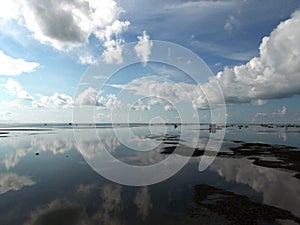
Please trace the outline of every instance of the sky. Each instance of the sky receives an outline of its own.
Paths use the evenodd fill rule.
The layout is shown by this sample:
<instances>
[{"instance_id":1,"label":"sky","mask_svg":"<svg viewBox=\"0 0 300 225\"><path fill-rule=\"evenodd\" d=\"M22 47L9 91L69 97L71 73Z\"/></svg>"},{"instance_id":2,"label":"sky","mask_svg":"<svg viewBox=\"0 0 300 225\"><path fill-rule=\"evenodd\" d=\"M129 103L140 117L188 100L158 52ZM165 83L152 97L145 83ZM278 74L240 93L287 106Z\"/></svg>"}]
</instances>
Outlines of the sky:
<instances>
[{"instance_id":1,"label":"sky","mask_svg":"<svg viewBox=\"0 0 300 225\"><path fill-rule=\"evenodd\" d=\"M211 122L214 110L221 114L220 118L230 123L300 123L299 99L300 95L300 0L194 0L190 1L176 0L45 0L10 0L0 2L0 122L6 123L97 122Z\"/></svg>"}]
</instances>

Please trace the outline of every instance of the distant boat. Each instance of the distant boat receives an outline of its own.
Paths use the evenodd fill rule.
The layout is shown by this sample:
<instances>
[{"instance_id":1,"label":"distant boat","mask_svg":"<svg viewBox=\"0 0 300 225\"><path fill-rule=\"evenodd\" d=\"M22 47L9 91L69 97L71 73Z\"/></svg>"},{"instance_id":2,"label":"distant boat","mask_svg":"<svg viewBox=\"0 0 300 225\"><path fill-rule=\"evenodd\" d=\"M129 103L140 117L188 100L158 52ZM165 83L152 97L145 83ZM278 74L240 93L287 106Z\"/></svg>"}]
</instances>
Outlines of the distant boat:
<instances>
[{"instance_id":1,"label":"distant boat","mask_svg":"<svg viewBox=\"0 0 300 225\"><path fill-rule=\"evenodd\" d=\"M216 124L209 124L209 132L212 133L216 133Z\"/></svg>"}]
</instances>

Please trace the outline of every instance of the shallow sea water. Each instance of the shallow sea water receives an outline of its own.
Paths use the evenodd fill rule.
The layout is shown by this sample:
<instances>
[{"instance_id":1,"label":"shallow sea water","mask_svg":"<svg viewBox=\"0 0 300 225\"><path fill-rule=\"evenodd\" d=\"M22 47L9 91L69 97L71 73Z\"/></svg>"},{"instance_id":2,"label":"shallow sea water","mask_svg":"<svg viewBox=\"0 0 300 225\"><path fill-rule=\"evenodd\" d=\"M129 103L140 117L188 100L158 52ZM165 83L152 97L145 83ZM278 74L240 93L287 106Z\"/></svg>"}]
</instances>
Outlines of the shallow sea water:
<instances>
[{"instance_id":1,"label":"shallow sea water","mask_svg":"<svg viewBox=\"0 0 300 225\"><path fill-rule=\"evenodd\" d=\"M36 126L9 127L5 126L0 128L0 224L7 225L32 224L42 225L89 224L300 224L300 141L300 128L266 127L255 125L240 128L236 125L230 126L226 129L222 146L212 164L205 170L200 172L198 168L202 156L211 152L204 152L210 134L206 126L186 125L179 126L175 129L172 125L149 127L145 125L112 127L108 125L95 128L88 127L78 127L74 130L67 126L44 125ZM111 181L98 174L88 161L95 159L100 151L107 151L115 158L124 163L136 166L147 166L164 160L174 154L183 157L192 156L188 163L173 176L159 183L146 186L134 186L122 185ZM194 134L197 129L201 130L199 135L191 140L189 134ZM153 176L161 175L165 172L157 170ZM183 137L179 137L183 129L185 130ZM109 169L114 169L113 161ZM130 179L131 174L123 174ZM96 131L97 139L92 136ZM193 143L197 147L194 152ZM128 138L130 131L133 135Z\"/></svg>"}]
</instances>

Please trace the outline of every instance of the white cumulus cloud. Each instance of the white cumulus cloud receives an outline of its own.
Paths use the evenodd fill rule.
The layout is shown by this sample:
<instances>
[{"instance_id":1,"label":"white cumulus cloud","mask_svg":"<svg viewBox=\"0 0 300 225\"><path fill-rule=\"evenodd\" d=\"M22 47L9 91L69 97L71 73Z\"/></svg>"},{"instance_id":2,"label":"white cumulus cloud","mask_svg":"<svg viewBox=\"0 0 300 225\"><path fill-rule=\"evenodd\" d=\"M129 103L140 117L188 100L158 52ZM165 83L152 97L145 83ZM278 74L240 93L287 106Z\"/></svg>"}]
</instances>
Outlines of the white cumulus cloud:
<instances>
[{"instance_id":1,"label":"white cumulus cloud","mask_svg":"<svg viewBox=\"0 0 300 225\"><path fill-rule=\"evenodd\" d=\"M146 109L153 105L162 104L168 102L174 104L176 104L180 102L184 102L189 100L192 104L194 108L203 109L207 109L208 105L208 101L201 88L204 88L194 84L190 84L182 82L178 82L176 83L169 80L163 79L159 77L154 76L150 77L144 77L134 80L127 85L110 85L116 88L120 88L124 90L133 91L134 95L143 96L149 98L148 102L149 106L141 107ZM214 100L212 103L218 103L220 96L210 92L210 100ZM142 103L141 105L138 101L137 105L134 105L133 109L135 108L140 110ZM164 110L170 111L171 109L168 105ZM215 101L212 97L216 98Z\"/></svg>"},{"instance_id":2,"label":"white cumulus cloud","mask_svg":"<svg viewBox=\"0 0 300 225\"><path fill-rule=\"evenodd\" d=\"M20 99L22 99L32 101L34 100L34 97L30 95L27 91L24 90L20 83L10 78L9 78L5 84L1 85L2 86L6 88L11 94L15 95Z\"/></svg>"},{"instance_id":3,"label":"white cumulus cloud","mask_svg":"<svg viewBox=\"0 0 300 225\"><path fill-rule=\"evenodd\" d=\"M77 97L75 101L75 104L79 106L96 106L99 108L105 109L120 108L121 106L121 102L118 100L116 95L112 94L108 94L104 96L100 95L100 94L98 91L91 87L88 87L88 88L81 92Z\"/></svg>"},{"instance_id":4,"label":"white cumulus cloud","mask_svg":"<svg viewBox=\"0 0 300 225\"><path fill-rule=\"evenodd\" d=\"M164 111L173 111L174 109L174 107L172 105L168 104L167 103L164 107Z\"/></svg>"},{"instance_id":5,"label":"white cumulus cloud","mask_svg":"<svg viewBox=\"0 0 300 225\"><path fill-rule=\"evenodd\" d=\"M300 47L299 43L300 37L300 9L293 14L291 18L279 24L268 37L264 37L259 48L260 52L259 56L252 59L245 65L236 66L233 68L226 68L217 74L217 79L222 87L226 102L231 103L245 103L254 101L254 104L261 105L269 99L289 97L295 95L300 94ZM212 83L206 83L206 91L214 90Z\"/></svg>"},{"instance_id":6,"label":"white cumulus cloud","mask_svg":"<svg viewBox=\"0 0 300 225\"><path fill-rule=\"evenodd\" d=\"M137 111L149 111L151 110L151 106L149 105L145 105L140 99L135 103L137 104L132 105L131 108L132 110Z\"/></svg>"},{"instance_id":7,"label":"white cumulus cloud","mask_svg":"<svg viewBox=\"0 0 300 225\"><path fill-rule=\"evenodd\" d=\"M151 105L158 105L163 103L164 102L163 99L155 97L150 97L148 101L148 104Z\"/></svg>"},{"instance_id":8,"label":"white cumulus cloud","mask_svg":"<svg viewBox=\"0 0 300 225\"><path fill-rule=\"evenodd\" d=\"M27 0L17 1L13 0L1 5L0 18L7 20L14 19L31 31L34 38L42 43L50 45L56 49L61 50L68 50L80 46L84 46L89 43L89 38L94 35L98 40L107 50L116 49L118 44L122 42L121 34L126 30L129 25L129 21L120 21L120 16L124 11L115 0L75 0L71 1L67 0L50 0L46 1L34 0ZM86 63L93 62L83 56L79 61Z\"/></svg>"},{"instance_id":9,"label":"white cumulus cloud","mask_svg":"<svg viewBox=\"0 0 300 225\"><path fill-rule=\"evenodd\" d=\"M102 96L100 97L98 102L99 104L97 105L101 106L105 109L120 108L121 106L121 101L116 98L118 97L114 94L109 94L105 96L106 97Z\"/></svg>"},{"instance_id":10,"label":"white cumulus cloud","mask_svg":"<svg viewBox=\"0 0 300 225\"><path fill-rule=\"evenodd\" d=\"M19 99L16 99L12 101L5 101L0 103L1 105L2 106L10 108L20 108L21 106Z\"/></svg>"},{"instance_id":11,"label":"white cumulus cloud","mask_svg":"<svg viewBox=\"0 0 300 225\"><path fill-rule=\"evenodd\" d=\"M11 116L13 113L9 111L2 111L4 112L0 112L0 117L4 117L5 118Z\"/></svg>"},{"instance_id":12,"label":"white cumulus cloud","mask_svg":"<svg viewBox=\"0 0 300 225\"><path fill-rule=\"evenodd\" d=\"M287 107L285 106L284 106L280 109L279 109L275 112L268 113L258 112L255 114L252 120L254 122L255 122L260 119L273 118L273 119L276 118L285 117L288 111Z\"/></svg>"},{"instance_id":13,"label":"white cumulus cloud","mask_svg":"<svg viewBox=\"0 0 300 225\"><path fill-rule=\"evenodd\" d=\"M0 75L16 76L22 74L22 73L26 73L33 72L39 65L39 63L35 62L28 62L23 59L19 58L20 59L16 59L6 55L3 51L0 51Z\"/></svg>"},{"instance_id":14,"label":"white cumulus cloud","mask_svg":"<svg viewBox=\"0 0 300 225\"><path fill-rule=\"evenodd\" d=\"M98 91L91 87L90 87L86 89L81 93L79 94L75 101L76 104L79 105L83 106L84 105L90 105L95 106L98 100Z\"/></svg>"},{"instance_id":15,"label":"white cumulus cloud","mask_svg":"<svg viewBox=\"0 0 300 225\"><path fill-rule=\"evenodd\" d=\"M143 30L143 34L142 36L138 36L138 40L139 40L137 44L134 48L138 57L140 58L144 65L146 64L149 59L149 57L151 54L151 49L153 45L153 43L150 39L150 37L145 30L144 32Z\"/></svg>"},{"instance_id":16,"label":"white cumulus cloud","mask_svg":"<svg viewBox=\"0 0 300 225\"><path fill-rule=\"evenodd\" d=\"M108 44L110 45L106 47L108 48L103 52L102 57L104 62L110 64L115 64L113 63L120 64L123 62L122 50L121 46L113 41L110 41L114 43L112 44Z\"/></svg>"},{"instance_id":17,"label":"white cumulus cloud","mask_svg":"<svg viewBox=\"0 0 300 225\"><path fill-rule=\"evenodd\" d=\"M40 96L39 100L35 100L32 102L32 106L36 108L51 108L56 107L69 108L73 107L74 102L73 101L72 97L67 95L63 93L59 93L55 92L52 96L46 96L40 95L39 98Z\"/></svg>"},{"instance_id":18,"label":"white cumulus cloud","mask_svg":"<svg viewBox=\"0 0 300 225\"><path fill-rule=\"evenodd\" d=\"M3 1L1 2L0 13L0 18L4 19L5 21L8 20L13 19L17 19L19 18L21 7L20 9L20 4L17 3L20 1L16 0L11 0L9 1Z\"/></svg>"},{"instance_id":19,"label":"white cumulus cloud","mask_svg":"<svg viewBox=\"0 0 300 225\"><path fill-rule=\"evenodd\" d=\"M80 64L87 65L96 65L98 63L97 59L92 55L87 54L79 56L79 59L78 60Z\"/></svg>"},{"instance_id":20,"label":"white cumulus cloud","mask_svg":"<svg viewBox=\"0 0 300 225\"><path fill-rule=\"evenodd\" d=\"M18 98L14 100L9 102L2 102L2 105L7 107L14 108L20 108L21 106L19 99L31 101L32 106L36 108L54 108L56 107L69 108L73 107L74 103L72 97L67 95L67 94L62 93L58 93L56 92L51 96L38 95L38 97L34 97L25 90L23 88L21 84L11 78L9 78L6 82L6 83L0 85L4 87L8 92L9 93L17 97Z\"/></svg>"},{"instance_id":21,"label":"white cumulus cloud","mask_svg":"<svg viewBox=\"0 0 300 225\"><path fill-rule=\"evenodd\" d=\"M283 116L285 116L287 113L287 107L285 106L283 106L281 110L278 110L278 115Z\"/></svg>"}]
</instances>

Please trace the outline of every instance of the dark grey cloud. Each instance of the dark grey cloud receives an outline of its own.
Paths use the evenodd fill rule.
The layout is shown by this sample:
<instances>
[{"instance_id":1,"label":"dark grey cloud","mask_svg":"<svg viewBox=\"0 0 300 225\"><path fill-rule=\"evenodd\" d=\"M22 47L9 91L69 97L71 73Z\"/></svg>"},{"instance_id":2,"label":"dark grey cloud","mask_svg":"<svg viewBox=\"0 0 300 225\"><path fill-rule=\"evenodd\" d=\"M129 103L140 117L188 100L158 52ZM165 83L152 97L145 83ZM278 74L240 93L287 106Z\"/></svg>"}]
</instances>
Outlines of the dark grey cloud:
<instances>
[{"instance_id":1,"label":"dark grey cloud","mask_svg":"<svg viewBox=\"0 0 300 225\"><path fill-rule=\"evenodd\" d=\"M0 18L7 20L16 20L30 31L32 32L34 38L43 43L48 44L59 50L69 50L79 46L81 47L89 44L90 37L95 37L99 42L102 47L108 51L114 50L122 43L121 34L126 30L129 25L129 21L123 21L119 20L120 15L125 11L113 0L103 0L99 1L85 0L25 0L23 1L14 1L0 5L4 10L0 10ZM93 58L89 55L83 55L79 60L84 63L94 62ZM1 11L11 11L16 11L10 15Z\"/></svg>"},{"instance_id":2,"label":"dark grey cloud","mask_svg":"<svg viewBox=\"0 0 300 225\"><path fill-rule=\"evenodd\" d=\"M89 7L87 2L73 1L43 0L35 0L31 1L26 1L27 6L32 12L36 22L41 32L46 36L54 39L61 42L74 44L78 43L87 42L87 34L82 30L72 14L67 9L67 5L72 4L72 5L81 9L83 13L88 14Z\"/></svg>"}]
</instances>

